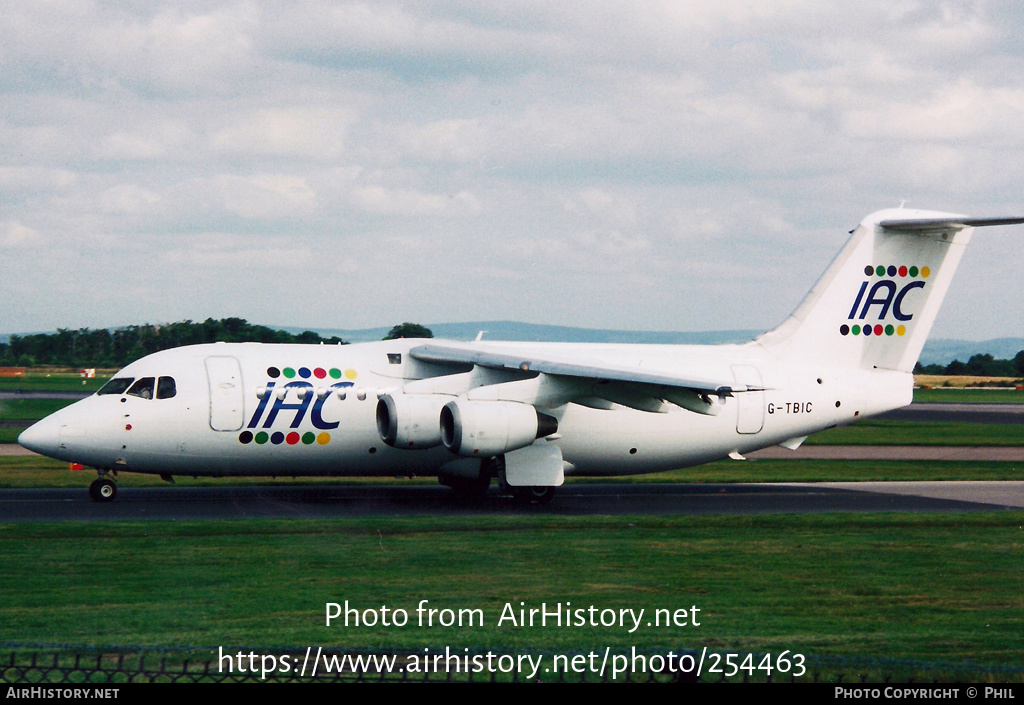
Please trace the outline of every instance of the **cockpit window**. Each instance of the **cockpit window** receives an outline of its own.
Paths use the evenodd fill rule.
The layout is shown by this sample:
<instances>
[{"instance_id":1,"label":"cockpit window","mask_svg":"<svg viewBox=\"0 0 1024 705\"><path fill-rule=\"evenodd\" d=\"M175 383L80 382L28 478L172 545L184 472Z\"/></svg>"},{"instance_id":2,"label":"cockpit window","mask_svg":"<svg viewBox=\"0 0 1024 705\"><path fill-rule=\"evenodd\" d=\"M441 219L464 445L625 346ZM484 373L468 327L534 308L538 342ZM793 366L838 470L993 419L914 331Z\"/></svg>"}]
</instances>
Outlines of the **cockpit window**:
<instances>
[{"instance_id":1,"label":"cockpit window","mask_svg":"<svg viewBox=\"0 0 1024 705\"><path fill-rule=\"evenodd\" d=\"M173 398L176 393L176 386L175 381L172 377L162 376L158 378L157 391L157 399L162 399Z\"/></svg>"},{"instance_id":2,"label":"cockpit window","mask_svg":"<svg viewBox=\"0 0 1024 705\"><path fill-rule=\"evenodd\" d=\"M124 393L133 382L134 378L127 377L125 378L114 378L110 380L98 390L97 395L103 395L113 394L115 395Z\"/></svg>"},{"instance_id":3,"label":"cockpit window","mask_svg":"<svg viewBox=\"0 0 1024 705\"><path fill-rule=\"evenodd\" d=\"M127 391L127 395L139 397L145 399L152 399L154 394L155 378L151 377L144 377L136 381Z\"/></svg>"},{"instance_id":4,"label":"cockpit window","mask_svg":"<svg viewBox=\"0 0 1024 705\"><path fill-rule=\"evenodd\" d=\"M158 380L153 377L144 377L137 380L131 377L115 378L108 381L96 394L101 395L116 395L125 394L146 399L154 399L154 391L156 399L168 399L176 396L176 384L173 377L161 376Z\"/></svg>"}]
</instances>

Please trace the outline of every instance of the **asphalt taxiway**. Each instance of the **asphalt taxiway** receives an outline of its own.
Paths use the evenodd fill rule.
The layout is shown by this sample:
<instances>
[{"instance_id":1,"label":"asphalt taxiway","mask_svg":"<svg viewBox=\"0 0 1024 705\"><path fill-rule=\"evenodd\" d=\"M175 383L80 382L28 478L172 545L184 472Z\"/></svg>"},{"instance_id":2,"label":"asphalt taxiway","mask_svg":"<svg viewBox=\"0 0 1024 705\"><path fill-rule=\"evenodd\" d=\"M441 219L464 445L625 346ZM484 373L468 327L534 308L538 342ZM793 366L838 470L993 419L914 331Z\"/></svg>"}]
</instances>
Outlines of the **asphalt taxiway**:
<instances>
[{"instance_id":1,"label":"asphalt taxiway","mask_svg":"<svg viewBox=\"0 0 1024 705\"><path fill-rule=\"evenodd\" d=\"M551 504L527 507L494 492L477 501L461 501L444 487L428 485L356 485L121 488L115 501L108 503L91 502L85 489L0 489L0 521L195 520L257 518L312 518L382 516L509 514L573 515L760 514L770 513L988 511L1024 508L1024 482L934 482L872 483L777 484L575 483L562 486Z\"/></svg>"},{"instance_id":2,"label":"asphalt taxiway","mask_svg":"<svg viewBox=\"0 0 1024 705\"><path fill-rule=\"evenodd\" d=\"M965 403L943 402L915 402L905 407L880 415L877 419L922 422L949 422L999 424L1024 424L1024 403Z\"/></svg>"}]
</instances>

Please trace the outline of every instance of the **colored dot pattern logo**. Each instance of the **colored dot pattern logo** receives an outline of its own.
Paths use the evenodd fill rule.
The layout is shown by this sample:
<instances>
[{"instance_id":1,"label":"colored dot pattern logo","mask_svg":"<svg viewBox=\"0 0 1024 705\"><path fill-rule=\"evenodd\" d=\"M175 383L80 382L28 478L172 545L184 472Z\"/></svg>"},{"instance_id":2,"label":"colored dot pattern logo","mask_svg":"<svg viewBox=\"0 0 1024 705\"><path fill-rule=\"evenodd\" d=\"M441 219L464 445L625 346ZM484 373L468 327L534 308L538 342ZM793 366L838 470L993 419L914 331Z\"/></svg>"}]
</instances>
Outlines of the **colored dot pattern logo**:
<instances>
[{"instance_id":1,"label":"colored dot pattern logo","mask_svg":"<svg viewBox=\"0 0 1024 705\"><path fill-rule=\"evenodd\" d=\"M891 278L896 277L904 278L908 277L913 278L928 278L930 275L930 268L926 266L922 267L902 265L876 265L878 266L866 265L864 271L865 276L876 276L880 277L887 276Z\"/></svg>"},{"instance_id":2,"label":"colored dot pattern logo","mask_svg":"<svg viewBox=\"0 0 1024 705\"><path fill-rule=\"evenodd\" d=\"M326 432L316 433L309 431L301 434L294 431L288 433L276 432L269 434L263 431L254 434L247 430L239 434L239 442L245 445L252 443L265 446L268 442L272 445L285 445L292 446L303 445L310 446L315 444L323 446L329 444L332 436Z\"/></svg>"},{"instance_id":3,"label":"colored dot pattern logo","mask_svg":"<svg viewBox=\"0 0 1024 705\"><path fill-rule=\"evenodd\" d=\"M307 367L294 368L290 367L279 368L275 366L272 366L267 369L267 376L271 379L277 379L281 377L288 379L296 379L294 378L307 379L314 378L320 380L330 379L337 380L343 377L347 379L352 380L356 378L357 374L355 370L349 369L342 370L338 368L327 369L319 367L311 369Z\"/></svg>"},{"instance_id":4,"label":"colored dot pattern logo","mask_svg":"<svg viewBox=\"0 0 1024 705\"><path fill-rule=\"evenodd\" d=\"M840 333L844 336L851 335L876 336L876 337L897 335L903 337L906 333L906 327L903 325L894 326L890 324L883 326L881 324L871 325L851 325L844 324L840 326Z\"/></svg>"}]
</instances>

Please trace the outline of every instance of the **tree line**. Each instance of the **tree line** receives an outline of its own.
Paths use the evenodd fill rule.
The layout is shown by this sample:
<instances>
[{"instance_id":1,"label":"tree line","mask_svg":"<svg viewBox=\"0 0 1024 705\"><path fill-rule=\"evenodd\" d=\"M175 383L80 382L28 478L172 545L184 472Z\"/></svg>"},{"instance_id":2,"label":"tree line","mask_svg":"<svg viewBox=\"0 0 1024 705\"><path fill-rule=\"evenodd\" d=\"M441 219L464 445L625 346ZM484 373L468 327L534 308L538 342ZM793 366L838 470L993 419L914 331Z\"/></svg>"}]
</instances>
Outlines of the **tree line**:
<instances>
[{"instance_id":1,"label":"tree line","mask_svg":"<svg viewBox=\"0 0 1024 705\"><path fill-rule=\"evenodd\" d=\"M959 360L954 360L947 365L935 364L923 365L919 362L914 369L915 374L952 375L960 375L1002 377L1024 377L1024 349L1010 359L998 359L989 353L972 355L966 363Z\"/></svg>"},{"instance_id":2,"label":"tree line","mask_svg":"<svg viewBox=\"0 0 1024 705\"><path fill-rule=\"evenodd\" d=\"M79 367L121 367L148 354L185 345L218 342L245 342L323 344L329 345L346 344L338 336L324 337L314 331L307 330L297 334L252 323L240 318L230 317L217 320L209 318L202 322L185 321L159 325L148 324L128 326L116 329L59 329L54 333L11 335L8 343L0 343L0 366L30 367L40 365ZM433 337L430 330L418 324L406 322L393 327L384 339L406 337Z\"/></svg>"},{"instance_id":3,"label":"tree line","mask_svg":"<svg viewBox=\"0 0 1024 705\"><path fill-rule=\"evenodd\" d=\"M336 344L345 342L337 337L323 338L317 332L307 331L297 334L252 324L241 318L226 318L218 320L210 318L202 322L185 321L159 325L148 324L128 326L112 330L104 329L58 329L57 332L26 335L11 335L8 343L0 345L0 365L26 366L47 365L82 367L121 367L136 359L155 352L185 345L216 342L246 342Z\"/></svg>"}]
</instances>

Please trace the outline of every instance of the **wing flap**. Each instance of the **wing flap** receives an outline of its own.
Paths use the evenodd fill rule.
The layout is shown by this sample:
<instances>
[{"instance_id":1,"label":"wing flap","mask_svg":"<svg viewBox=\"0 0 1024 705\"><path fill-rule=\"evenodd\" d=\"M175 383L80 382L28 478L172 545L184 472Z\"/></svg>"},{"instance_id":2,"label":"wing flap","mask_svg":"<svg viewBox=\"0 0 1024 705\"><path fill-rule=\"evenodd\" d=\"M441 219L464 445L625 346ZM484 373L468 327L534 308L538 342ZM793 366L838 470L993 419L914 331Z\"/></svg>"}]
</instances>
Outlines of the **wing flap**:
<instances>
[{"instance_id":1,"label":"wing flap","mask_svg":"<svg viewBox=\"0 0 1024 705\"><path fill-rule=\"evenodd\" d=\"M715 398L721 401L737 393L764 391L763 387L726 380L697 379L627 367L578 364L550 358L467 346L428 344L411 348L409 355L420 362L440 364L465 363L489 369L534 373L551 378L564 380L567 401L580 400L585 406L600 407L594 400L602 400L644 411L665 412L665 401L700 414L716 415L720 407Z\"/></svg>"}]
</instances>

